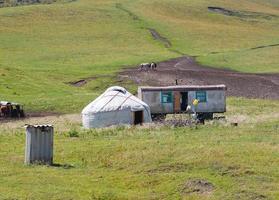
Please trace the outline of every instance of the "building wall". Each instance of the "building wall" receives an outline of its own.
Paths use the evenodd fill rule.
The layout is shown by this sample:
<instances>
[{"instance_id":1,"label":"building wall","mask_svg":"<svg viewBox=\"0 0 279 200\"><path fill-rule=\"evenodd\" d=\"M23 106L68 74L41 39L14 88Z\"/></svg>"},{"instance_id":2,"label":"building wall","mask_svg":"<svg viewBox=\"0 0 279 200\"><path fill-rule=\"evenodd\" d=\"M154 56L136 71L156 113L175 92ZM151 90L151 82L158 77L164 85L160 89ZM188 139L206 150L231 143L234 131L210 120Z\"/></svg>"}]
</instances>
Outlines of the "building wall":
<instances>
[{"instance_id":1,"label":"building wall","mask_svg":"<svg viewBox=\"0 0 279 200\"><path fill-rule=\"evenodd\" d=\"M196 110L196 112L225 112L226 110L226 102L225 91L219 90L210 90L206 92L207 101L205 102L200 102L197 107ZM192 104L194 100L195 98L196 100L196 91L189 91L188 94L188 104L190 105L194 105Z\"/></svg>"},{"instance_id":2,"label":"building wall","mask_svg":"<svg viewBox=\"0 0 279 200\"><path fill-rule=\"evenodd\" d=\"M200 102L197 107L196 111L199 112L225 112L226 110L226 100L225 91L223 90L207 90L206 93L207 101L205 102ZM142 91L139 93L142 100L150 106L150 109L152 114L159 113L173 113L174 111L174 99L173 99L172 103L162 103L161 100L161 91ZM188 105L192 105L194 99L196 99L196 91L188 91ZM174 94L173 97L174 98Z\"/></svg>"},{"instance_id":3,"label":"building wall","mask_svg":"<svg viewBox=\"0 0 279 200\"><path fill-rule=\"evenodd\" d=\"M31 164L37 162L39 163L52 164L53 160L53 127L49 125L35 126L28 125L26 128L26 137L25 158L25 163L27 164Z\"/></svg>"},{"instance_id":4,"label":"building wall","mask_svg":"<svg viewBox=\"0 0 279 200\"><path fill-rule=\"evenodd\" d=\"M173 113L173 102L171 103L161 103L161 92L159 91L150 91L146 92L141 92L142 100L149 105L152 114L153 113Z\"/></svg>"}]
</instances>

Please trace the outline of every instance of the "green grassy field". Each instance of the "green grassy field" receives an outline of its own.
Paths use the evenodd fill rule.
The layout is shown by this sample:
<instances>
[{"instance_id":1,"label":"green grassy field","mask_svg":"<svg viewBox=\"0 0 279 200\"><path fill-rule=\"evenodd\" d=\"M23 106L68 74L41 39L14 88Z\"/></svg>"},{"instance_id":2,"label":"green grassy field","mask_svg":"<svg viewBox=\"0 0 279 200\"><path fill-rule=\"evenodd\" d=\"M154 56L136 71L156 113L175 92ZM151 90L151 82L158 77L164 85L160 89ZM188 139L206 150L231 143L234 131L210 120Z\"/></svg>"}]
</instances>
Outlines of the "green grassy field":
<instances>
[{"instance_id":1,"label":"green grassy field","mask_svg":"<svg viewBox=\"0 0 279 200\"><path fill-rule=\"evenodd\" d=\"M255 47L279 44L279 17L262 18L261 15L279 16L279 4L277 0L250 0L228 1L216 0L118 0L79 0L68 3L60 3L0 8L0 100L17 101L24 104L27 111L40 112L79 113L84 106L111 85L122 85L134 93L136 86L128 82L117 82L117 73L124 67L148 61L160 61L180 56L179 52L197 57L200 63L216 67L223 67L245 72L268 73L279 72L278 46L250 50ZM123 127L86 131L81 128L80 114L59 115L0 123L0 199L159 199L279 199L279 178L278 163L279 101L236 98L229 97L227 101L226 121L217 121L207 122L205 126L198 126L179 128L150 125L142 127ZM23 165L25 138L23 125L52 123L55 127L54 156L55 166L27 166ZM206 11L208 6L216 6L237 10L256 12L258 17L244 19ZM147 28L153 28L171 42L172 46L167 48L159 41L154 40ZM83 87L74 87L67 83L88 77L96 77ZM210 187L197 188L190 184L194 180L204 180ZM238 122L239 126L235 127L231 126L231 122ZM75 134L79 137L69 137Z\"/></svg>"},{"instance_id":2,"label":"green grassy field","mask_svg":"<svg viewBox=\"0 0 279 200\"><path fill-rule=\"evenodd\" d=\"M24 151L25 137L22 125L28 121L1 125L0 142L1 149L0 154L0 199L250 199L278 199L279 195L278 148L279 150L278 101L253 101L242 99L229 99L227 118L228 122L209 122L204 126L177 128L156 126L134 127L127 128L123 127L109 129L86 131L81 129L79 118L54 118L56 130L54 141L54 161L57 166L50 167L44 166L24 166ZM203 180L213 185L213 189L205 193L193 192L194 188L185 184L192 180ZM229 126L232 121L238 121L240 126L236 127ZM70 131L76 131L79 137L69 137ZM263 108L255 112L255 108ZM44 118L44 122L50 119ZM14 126L12 130L10 125Z\"/></svg>"},{"instance_id":3,"label":"green grassy field","mask_svg":"<svg viewBox=\"0 0 279 200\"><path fill-rule=\"evenodd\" d=\"M25 105L28 111L41 111L70 113L78 111L110 85L123 85L135 92L134 87L126 83L119 83L114 76L125 66L132 66L142 62L166 60L180 55L172 50L197 57L198 61L206 65L229 68L245 72L279 72L278 46L254 50L248 50L254 47L279 43L279 17L274 17L270 19L254 18L243 19L236 17L231 17L207 11L207 6L218 6L236 10L250 11L279 16L278 1L270 1L242 0L238 2L231 1L179 0L148 1L144 0L132 1L124 0L120 1L101 1L80 0L69 3L60 3L0 8L0 88L1 100L17 101ZM153 39L147 28L154 28L164 37L168 38L172 45L169 49L159 42ZM101 74L109 76L105 78L97 78L81 88L70 86L68 82L90 77L97 77ZM217 54L209 54L213 52L221 52Z\"/></svg>"}]
</instances>

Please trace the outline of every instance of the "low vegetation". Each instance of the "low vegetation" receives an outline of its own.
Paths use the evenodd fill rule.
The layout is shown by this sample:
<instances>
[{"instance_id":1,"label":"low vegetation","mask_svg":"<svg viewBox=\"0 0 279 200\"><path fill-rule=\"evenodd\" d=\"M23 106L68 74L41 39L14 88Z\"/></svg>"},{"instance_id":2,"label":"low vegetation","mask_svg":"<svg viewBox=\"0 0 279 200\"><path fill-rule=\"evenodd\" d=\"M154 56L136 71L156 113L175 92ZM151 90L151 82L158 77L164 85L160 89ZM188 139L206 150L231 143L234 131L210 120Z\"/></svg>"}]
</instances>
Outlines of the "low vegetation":
<instances>
[{"instance_id":1,"label":"low vegetation","mask_svg":"<svg viewBox=\"0 0 279 200\"><path fill-rule=\"evenodd\" d=\"M156 125L147 125L143 127L121 127L86 131L80 127L81 123L79 115L54 116L1 124L0 141L1 150L0 155L0 199L277 199L279 195L278 188L279 181L278 164L278 156L279 140L278 101L252 101L239 98L237 99L229 99L227 122L223 120L219 121L207 122L205 126L182 127L178 128ZM54 166L42 166L38 165L24 166L24 154L25 136L23 127L24 123L31 123L35 121L40 123L40 121L54 123L55 130L54 147ZM238 122L238 127L231 126L231 122Z\"/></svg>"},{"instance_id":2,"label":"low vegetation","mask_svg":"<svg viewBox=\"0 0 279 200\"><path fill-rule=\"evenodd\" d=\"M237 1L203 0L128 0L78 0L66 4L62 1L56 1L50 4L41 4L22 6L0 8L0 100L17 101L24 104L27 112L58 113L79 113L26 119L20 121L0 122L0 199L278 199L279 195L278 151L279 147L279 104L278 100L267 100L236 98L228 98L226 120L214 120L203 126L182 127L178 128L151 124L143 127L121 127L86 131L81 128L80 110L110 85L122 85L132 92L136 92L136 86L130 82L120 79L117 75L124 67L132 67L142 62L166 60L186 54L195 56L200 63L216 67L227 68L243 72L270 73L278 73L279 29L277 17L267 18L262 16L279 16L279 4L277 0L241 0ZM55 129L54 148L54 166L37 165L27 166L23 165L25 139L24 124L54 124ZM219 7L242 15L232 16L210 11L207 7ZM18 1L4 1L6 6L17 5ZM247 13L257 13L257 15L246 17Z\"/></svg>"}]
</instances>

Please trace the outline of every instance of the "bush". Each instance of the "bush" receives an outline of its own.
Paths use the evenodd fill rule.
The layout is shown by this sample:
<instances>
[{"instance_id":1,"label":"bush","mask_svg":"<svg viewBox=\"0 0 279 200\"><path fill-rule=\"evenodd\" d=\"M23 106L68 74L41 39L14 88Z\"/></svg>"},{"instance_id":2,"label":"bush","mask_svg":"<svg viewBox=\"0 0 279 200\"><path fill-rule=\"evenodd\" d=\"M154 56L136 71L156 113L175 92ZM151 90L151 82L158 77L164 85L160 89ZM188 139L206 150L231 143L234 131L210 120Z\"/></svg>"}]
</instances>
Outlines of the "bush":
<instances>
[{"instance_id":1,"label":"bush","mask_svg":"<svg viewBox=\"0 0 279 200\"><path fill-rule=\"evenodd\" d=\"M78 131L74 130L72 130L68 132L68 136L71 137L79 137L79 135Z\"/></svg>"}]
</instances>

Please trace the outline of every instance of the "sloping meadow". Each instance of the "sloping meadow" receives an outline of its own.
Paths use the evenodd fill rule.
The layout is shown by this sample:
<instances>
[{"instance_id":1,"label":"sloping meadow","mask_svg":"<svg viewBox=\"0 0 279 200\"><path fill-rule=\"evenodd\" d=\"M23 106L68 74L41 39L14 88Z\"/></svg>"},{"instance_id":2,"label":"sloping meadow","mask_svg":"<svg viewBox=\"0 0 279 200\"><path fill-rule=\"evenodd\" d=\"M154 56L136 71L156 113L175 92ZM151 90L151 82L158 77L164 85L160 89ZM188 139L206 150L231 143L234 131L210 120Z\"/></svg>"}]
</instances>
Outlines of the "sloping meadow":
<instances>
[{"instance_id":1,"label":"sloping meadow","mask_svg":"<svg viewBox=\"0 0 279 200\"><path fill-rule=\"evenodd\" d=\"M166 59L176 55L152 43L152 38L149 33L141 29L141 24L135 24L124 11L117 8L115 3L108 1L79 1L64 4L58 3L41 5L32 5L4 8L0 8L0 56L1 60L0 67L1 76L0 83L3 87L0 88L1 93L5 99L0 100L17 101L23 103L29 111L47 111L72 112L80 109L110 85L130 85L126 83L122 83L117 80L117 73L121 68L149 60ZM70 83L92 77L98 77L82 87L73 87ZM99 76L108 74L108 78Z\"/></svg>"},{"instance_id":2,"label":"sloping meadow","mask_svg":"<svg viewBox=\"0 0 279 200\"><path fill-rule=\"evenodd\" d=\"M264 1L250 0L232 1L206 0L188 1L178 0L170 1L164 0L160 1L156 0L146 1L137 1L136 7L133 3L125 5L133 12L149 23L150 28L154 28L172 43L172 50L197 57L197 60L203 64L216 67L227 68L244 72L255 72L259 73L278 72L278 61L277 56L279 49L279 17L278 2L274 1Z\"/></svg>"}]
</instances>

